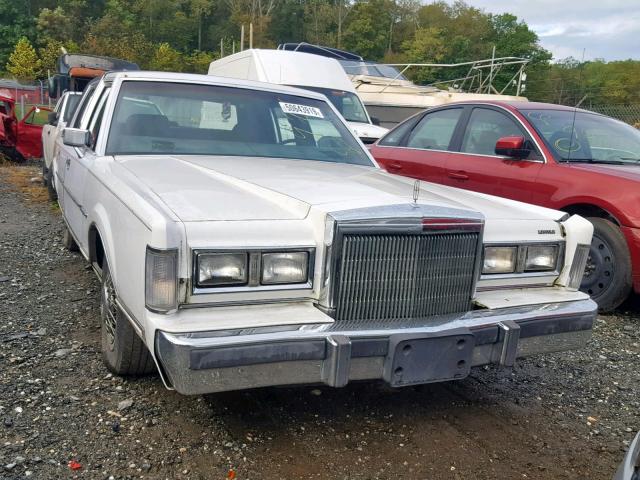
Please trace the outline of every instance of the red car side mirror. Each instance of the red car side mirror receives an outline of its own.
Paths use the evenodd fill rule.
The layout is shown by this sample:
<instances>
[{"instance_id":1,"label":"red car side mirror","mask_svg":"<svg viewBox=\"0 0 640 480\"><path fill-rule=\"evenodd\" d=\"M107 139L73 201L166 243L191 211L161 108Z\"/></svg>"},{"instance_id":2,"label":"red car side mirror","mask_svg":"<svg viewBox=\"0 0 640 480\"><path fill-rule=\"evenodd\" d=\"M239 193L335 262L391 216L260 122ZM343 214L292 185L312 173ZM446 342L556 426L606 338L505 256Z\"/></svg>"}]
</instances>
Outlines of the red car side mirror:
<instances>
[{"instance_id":1,"label":"red car side mirror","mask_svg":"<svg viewBox=\"0 0 640 480\"><path fill-rule=\"evenodd\" d=\"M525 138L520 136L501 137L496 143L495 152L498 155L516 159L523 159L529 156L531 149L527 147Z\"/></svg>"}]
</instances>

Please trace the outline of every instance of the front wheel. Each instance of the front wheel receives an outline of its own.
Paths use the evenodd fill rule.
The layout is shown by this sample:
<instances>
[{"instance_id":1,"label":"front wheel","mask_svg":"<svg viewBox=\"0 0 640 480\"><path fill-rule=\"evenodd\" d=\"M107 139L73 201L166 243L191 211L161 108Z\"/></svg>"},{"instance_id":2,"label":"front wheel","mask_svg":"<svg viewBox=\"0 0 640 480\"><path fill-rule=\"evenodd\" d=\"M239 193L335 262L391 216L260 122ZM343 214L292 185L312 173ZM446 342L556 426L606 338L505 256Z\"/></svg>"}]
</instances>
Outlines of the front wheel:
<instances>
[{"instance_id":1,"label":"front wheel","mask_svg":"<svg viewBox=\"0 0 640 480\"><path fill-rule=\"evenodd\" d=\"M609 312L621 305L628 296L632 287L631 261L629 251L624 236L618 227L610 221L602 218L590 217L586 218L594 225L594 233L584 277L581 284L581 290L589 294L598 305L601 312Z\"/></svg>"},{"instance_id":2,"label":"front wheel","mask_svg":"<svg viewBox=\"0 0 640 480\"><path fill-rule=\"evenodd\" d=\"M106 258L103 263L102 272L101 305L100 311L101 319L101 335L102 355L104 362L109 370L118 375L144 375L154 371L155 365L147 348L133 328L129 321L123 314L116 301L116 291Z\"/></svg>"}]
</instances>

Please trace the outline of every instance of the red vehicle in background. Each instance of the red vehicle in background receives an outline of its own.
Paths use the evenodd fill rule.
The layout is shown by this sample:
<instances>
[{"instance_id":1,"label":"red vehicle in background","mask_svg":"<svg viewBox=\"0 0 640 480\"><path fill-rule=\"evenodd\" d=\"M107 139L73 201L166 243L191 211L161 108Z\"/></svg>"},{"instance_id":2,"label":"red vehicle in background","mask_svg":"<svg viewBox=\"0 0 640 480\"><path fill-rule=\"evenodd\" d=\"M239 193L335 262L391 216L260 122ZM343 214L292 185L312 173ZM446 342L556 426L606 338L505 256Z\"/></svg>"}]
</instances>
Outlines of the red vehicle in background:
<instances>
[{"instance_id":1,"label":"red vehicle in background","mask_svg":"<svg viewBox=\"0 0 640 480\"><path fill-rule=\"evenodd\" d=\"M454 103L417 114L400 124L371 147L371 152L382 167L392 173L535 204L584 216L594 224L595 231L588 264L581 289L591 295L603 311L613 310L624 301L632 289L640 294L640 131L626 124L599 114L563 106L529 102L466 102Z\"/></svg>"},{"instance_id":2,"label":"red vehicle in background","mask_svg":"<svg viewBox=\"0 0 640 480\"><path fill-rule=\"evenodd\" d=\"M0 92L0 152L14 160L19 161L29 158L42 158L42 149L41 134L43 126L47 121L51 109L33 106L22 119L18 121L15 110L15 100L5 92Z\"/></svg>"}]
</instances>

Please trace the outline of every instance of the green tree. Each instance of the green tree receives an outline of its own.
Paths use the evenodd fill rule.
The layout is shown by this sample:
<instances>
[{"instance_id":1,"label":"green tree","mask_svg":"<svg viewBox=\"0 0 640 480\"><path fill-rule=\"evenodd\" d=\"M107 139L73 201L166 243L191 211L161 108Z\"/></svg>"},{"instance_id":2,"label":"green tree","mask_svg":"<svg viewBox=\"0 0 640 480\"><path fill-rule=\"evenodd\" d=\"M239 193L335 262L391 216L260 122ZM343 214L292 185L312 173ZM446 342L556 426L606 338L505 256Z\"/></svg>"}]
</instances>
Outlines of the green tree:
<instances>
[{"instance_id":1,"label":"green tree","mask_svg":"<svg viewBox=\"0 0 640 480\"><path fill-rule=\"evenodd\" d=\"M65 12L63 8L59 6L52 10L48 8L43 8L40 12L37 19L37 28L41 42L45 43L50 40L54 41L63 42L68 41L72 38L73 26L71 19Z\"/></svg>"},{"instance_id":2,"label":"green tree","mask_svg":"<svg viewBox=\"0 0 640 480\"><path fill-rule=\"evenodd\" d=\"M17 43L13 52L9 57L9 60L6 66L8 72L20 80L28 81L36 79L41 74L41 63L34 48L26 37L22 37Z\"/></svg>"},{"instance_id":3,"label":"green tree","mask_svg":"<svg viewBox=\"0 0 640 480\"><path fill-rule=\"evenodd\" d=\"M167 71L182 72L185 67L185 61L181 54L167 43L162 43L158 45L148 66L150 70Z\"/></svg>"},{"instance_id":4,"label":"green tree","mask_svg":"<svg viewBox=\"0 0 640 480\"><path fill-rule=\"evenodd\" d=\"M14 0L0 0L0 65L5 65L16 43L21 37L35 38L35 27L33 19L29 12L27 2Z\"/></svg>"},{"instance_id":5,"label":"green tree","mask_svg":"<svg viewBox=\"0 0 640 480\"><path fill-rule=\"evenodd\" d=\"M346 49L358 52L361 56L371 59L381 59L387 50L390 43L394 18L393 14L394 4L392 0L356 0L346 22L343 37L343 43Z\"/></svg>"},{"instance_id":6,"label":"green tree","mask_svg":"<svg viewBox=\"0 0 640 480\"><path fill-rule=\"evenodd\" d=\"M210 63L218 57L217 55L211 52L201 51L194 51L186 60L186 70L192 73L197 73L204 74L208 73Z\"/></svg>"},{"instance_id":7,"label":"green tree","mask_svg":"<svg viewBox=\"0 0 640 480\"><path fill-rule=\"evenodd\" d=\"M413 39L403 42L402 47L404 55L404 60L409 63L437 63L441 62L447 53L447 47L439 29L432 27L416 29ZM439 72L435 72L431 69L417 67L409 72L413 80L419 83L427 83L435 80L435 76Z\"/></svg>"}]
</instances>

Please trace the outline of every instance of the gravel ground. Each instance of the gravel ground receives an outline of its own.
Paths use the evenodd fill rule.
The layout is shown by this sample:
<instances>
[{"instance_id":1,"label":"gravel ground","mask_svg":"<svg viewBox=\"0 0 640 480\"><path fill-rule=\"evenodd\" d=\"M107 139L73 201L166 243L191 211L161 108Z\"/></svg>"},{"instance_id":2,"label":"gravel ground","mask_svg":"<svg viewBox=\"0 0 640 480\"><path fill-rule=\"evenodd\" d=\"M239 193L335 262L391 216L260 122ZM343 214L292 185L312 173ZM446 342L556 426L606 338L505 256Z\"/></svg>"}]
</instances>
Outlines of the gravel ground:
<instances>
[{"instance_id":1,"label":"gravel ground","mask_svg":"<svg viewBox=\"0 0 640 480\"><path fill-rule=\"evenodd\" d=\"M460 382L394 390L373 383L355 384L339 390L321 387L267 389L202 397L183 397L165 389L157 376L129 380L109 375L100 358L98 283L80 255L67 253L61 246L62 223L59 212L44 201L34 178L38 165L0 168L0 479L108 478L279 479L311 478L328 479L466 479L470 478L611 479L634 433L640 429L640 313L637 298L615 315L600 316L590 346L583 350L520 361L512 371L489 368L474 370L471 376Z\"/></svg>"}]
</instances>

